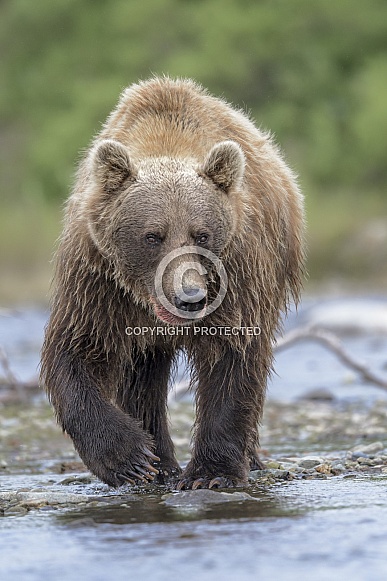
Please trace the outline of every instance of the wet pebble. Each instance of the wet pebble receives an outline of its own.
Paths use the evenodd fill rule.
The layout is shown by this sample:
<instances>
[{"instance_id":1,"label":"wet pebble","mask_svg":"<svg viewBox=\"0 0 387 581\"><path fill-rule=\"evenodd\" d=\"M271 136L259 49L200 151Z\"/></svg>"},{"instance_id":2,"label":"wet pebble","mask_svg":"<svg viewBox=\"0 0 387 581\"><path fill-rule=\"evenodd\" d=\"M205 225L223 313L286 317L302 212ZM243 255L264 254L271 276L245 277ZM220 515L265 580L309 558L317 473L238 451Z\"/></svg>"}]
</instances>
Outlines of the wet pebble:
<instances>
[{"instance_id":1,"label":"wet pebble","mask_svg":"<svg viewBox=\"0 0 387 581\"><path fill-rule=\"evenodd\" d=\"M16 506L11 506L13 505L10 506L5 508L3 512L4 516L23 516L28 513L28 509L26 507L18 505Z\"/></svg>"},{"instance_id":2,"label":"wet pebble","mask_svg":"<svg viewBox=\"0 0 387 581\"><path fill-rule=\"evenodd\" d=\"M250 472L249 478L253 481L258 481L271 480L274 482L277 480L291 480L295 477L290 471L282 469L266 469L264 470L257 470Z\"/></svg>"},{"instance_id":3,"label":"wet pebble","mask_svg":"<svg viewBox=\"0 0 387 581\"><path fill-rule=\"evenodd\" d=\"M313 475L311 475L307 478L309 479L327 479L328 477L329 476L325 473L317 473Z\"/></svg>"},{"instance_id":4,"label":"wet pebble","mask_svg":"<svg viewBox=\"0 0 387 581\"><path fill-rule=\"evenodd\" d=\"M359 457L357 460L358 464L362 465L371 466L375 466L378 464L378 460L373 459L366 457Z\"/></svg>"},{"instance_id":5,"label":"wet pebble","mask_svg":"<svg viewBox=\"0 0 387 581\"><path fill-rule=\"evenodd\" d=\"M17 495L17 492L7 491L2 491L4 492L0 492L0 503L3 502L9 502L16 499Z\"/></svg>"},{"instance_id":6,"label":"wet pebble","mask_svg":"<svg viewBox=\"0 0 387 581\"><path fill-rule=\"evenodd\" d=\"M331 470L332 468L331 464L327 463L323 463L316 466L315 469L318 473L328 475L326 474L331 474Z\"/></svg>"},{"instance_id":7,"label":"wet pebble","mask_svg":"<svg viewBox=\"0 0 387 581\"><path fill-rule=\"evenodd\" d=\"M370 454L360 451L354 452L350 450L340 458L335 457L331 458L317 456L289 457L281 457L276 460L270 458L265 462L266 469L254 471L250 472L250 480L265 485L270 485L282 480L291 480L295 478L308 479L324 479L333 476L343 475L349 471L358 471L363 472L369 469L378 469L382 473L387 473L387 457L383 455ZM374 451L381 446L384 448L382 444L377 442L367 446L368 450Z\"/></svg>"},{"instance_id":8,"label":"wet pebble","mask_svg":"<svg viewBox=\"0 0 387 581\"><path fill-rule=\"evenodd\" d=\"M298 465L302 468L306 468L306 469L310 468L314 468L319 465L324 463L324 459L320 457L314 456L310 456L302 458L298 461Z\"/></svg>"},{"instance_id":9,"label":"wet pebble","mask_svg":"<svg viewBox=\"0 0 387 581\"><path fill-rule=\"evenodd\" d=\"M384 445L381 441L377 441L366 445L359 445L357 446L352 449L352 453L361 453L370 455L385 449Z\"/></svg>"},{"instance_id":10,"label":"wet pebble","mask_svg":"<svg viewBox=\"0 0 387 581\"><path fill-rule=\"evenodd\" d=\"M32 508L38 508L45 505L53 505L78 504L89 500L88 496L81 494L76 494L48 491L40 492L32 491L30 492L19 492L16 496L20 506Z\"/></svg>"},{"instance_id":11,"label":"wet pebble","mask_svg":"<svg viewBox=\"0 0 387 581\"><path fill-rule=\"evenodd\" d=\"M301 469L296 463L286 462L281 462L280 467L284 470L295 473L295 472L300 471L302 471L302 467Z\"/></svg>"},{"instance_id":12,"label":"wet pebble","mask_svg":"<svg viewBox=\"0 0 387 581\"><path fill-rule=\"evenodd\" d=\"M332 475L338 475L345 471L345 467L341 461L333 461L331 465L331 471Z\"/></svg>"},{"instance_id":13,"label":"wet pebble","mask_svg":"<svg viewBox=\"0 0 387 581\"><path fill-rule=\"evenodd\" d=\"M369 458L369 455L361 451L357 451L355 452L349 452L348 456L349 454L350 459L355 460L357 460L361 458Z\"/></svg>"},{"instance_id":14,"label":"wet pebble","mask_svg":"<svg viewBox=\"0 0 387 581\"><path fill-rule=\"evenodd\" d=\"M91 474L87 475L75 476L70 476L59 482L59 484L67 486L68 485L79 485L90 484L93 482L93 478Z\"/></svg>"},{"instance_id":15,"label":"wet pebble","mask_svg":"<svg viewBox=\"0 0 387 581\"><path fill-rule=\"evenodd\" d=\"M270 461L266 462L266 468L269 469L281 469L282 467L280 462L276 461Z\"/></svg>"}]
</instances>

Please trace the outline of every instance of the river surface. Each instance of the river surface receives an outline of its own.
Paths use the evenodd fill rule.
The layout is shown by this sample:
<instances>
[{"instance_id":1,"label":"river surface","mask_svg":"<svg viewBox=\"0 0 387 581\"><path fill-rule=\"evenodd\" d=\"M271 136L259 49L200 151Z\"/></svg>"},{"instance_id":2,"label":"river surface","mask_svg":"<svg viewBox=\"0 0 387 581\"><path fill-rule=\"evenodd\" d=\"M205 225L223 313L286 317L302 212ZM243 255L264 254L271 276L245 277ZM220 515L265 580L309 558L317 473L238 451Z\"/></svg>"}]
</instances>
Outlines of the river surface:
<instances>
[{"instance_id":1,"label":"river surface","mask_svg":"<svg viewBox=\"0 0 387 581\"><path fill-rule=\"evenodd\" d=\"M319 455L331 463L343 462L357 445L378 441L381 465L372 468L372 454L360 454L367 463L360 468L347 467L327 476L308 470L289 479L256 479L244 491L196 491L187 495L161 486L110 489L71 463L78 460L69 441L62 436L42 395L34 396L31 401L0 405L0 499L5 507L0 522L0 581L62 581L81 579L85 581L141 579L198 581L258 579L268 581L281 577L290 580L310 579L319 580L383 581L387 578L387 464L382 466L383 454L387 455L387 392L364 383L323 347L310 342L297 344L277 354L276 373L270 383L267 408L262 429L262 447L268 449L268 460ZM338 333L348 351L365 362L382 377L387 377L387 327L383 328L387 302L385 297L355 299L306 300L297 316L291 314L286 329L316 321ZM0 312L0 345L6 350L12 370L19 379L26 381L36 375L46 313L32 309ZM191 421L190 397L179 389L177 396L171 396L172 430L182 464L188 460L189 425ZM327 401L315 401L309 392L322 389ZM181 369L177 381L184 382Z\"/></svg>"}]
</instances>

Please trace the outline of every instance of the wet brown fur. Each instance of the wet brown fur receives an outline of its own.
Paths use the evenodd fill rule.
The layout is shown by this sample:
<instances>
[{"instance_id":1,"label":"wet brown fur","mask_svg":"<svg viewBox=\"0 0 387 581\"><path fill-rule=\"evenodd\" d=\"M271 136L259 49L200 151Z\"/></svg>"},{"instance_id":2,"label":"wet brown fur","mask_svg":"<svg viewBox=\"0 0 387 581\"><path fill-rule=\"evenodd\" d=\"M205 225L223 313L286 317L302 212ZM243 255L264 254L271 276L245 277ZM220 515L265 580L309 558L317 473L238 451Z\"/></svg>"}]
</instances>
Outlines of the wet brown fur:
<instances>
[{"instance_id":1,"label":"wet brown fur","mask_svg":"<svg viewBox=\"0 0 387 581\"><path fill-rule=\"evenodd\" d=\"M208 486L214 477L223 485L245 484L250 464L256 462L257 431L263 408L267 378L272 366L272 346L282 315L292 299L297 303L301 286L303 258L303 205L297 183L269 134L257 129L244 113L211 96L193 81L156 78L127 88L80 165L74 190L67 206L64 228L57 254L54 296L42 354L42 378L63 429L69 433L82 459L98 477L114 487L145 472L144 478L151 478L149 448L160 457L161 473L172 474L179 472L167 426L166 407L168 378L178 350L184 347L192 365L196 394L196 419L192 458L180 479L180 487ZM228 291L221 306L201 322L207 326L261 326L261 336L169 337L127 336L125 327L160 325L150 302L150 286L144 283L145 277L131 275L130 264L122 267L126 241L112 245L112 234L119 236L120 203L142 172L151 176L156 194L140 200L146 218L157 201L163 203L173 228L174 207L178 213L176 190L188 208L193 195L189 184L194 171L199 188L207 188L218 202L216 220L225 226L213 238L221 237L219 254L228 274ZM228 140L239 145L246 167L230 162L235 174L219 175L218 167L210 168L209 152L217 144ZM124 147L118 160L109 161L115 171L107 171L104 159L99 160L98 155L109 157L109 141L103 153L98 148L104 140L113 140ZM181 218L175 233L170 236L176 246L188 243L178 237L185 217Z\"/></svg>"}]
</instances>

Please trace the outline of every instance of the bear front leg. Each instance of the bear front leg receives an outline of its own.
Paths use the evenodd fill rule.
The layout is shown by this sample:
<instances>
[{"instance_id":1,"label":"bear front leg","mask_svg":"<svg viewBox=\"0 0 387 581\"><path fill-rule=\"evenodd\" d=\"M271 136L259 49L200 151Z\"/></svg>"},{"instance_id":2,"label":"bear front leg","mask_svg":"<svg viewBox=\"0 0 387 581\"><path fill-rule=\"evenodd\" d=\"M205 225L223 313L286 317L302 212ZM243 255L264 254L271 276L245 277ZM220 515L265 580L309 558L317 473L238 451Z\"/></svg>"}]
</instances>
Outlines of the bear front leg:
<instances>
[{"instance_id":1,"label":"bear front leg","mask_svg":"<svg viewBox=\"0 0 387 581\"><path fill-rule=\"evenodd\" d=\"M192 458L183 473L178 485L178 489L187 489L242 486L247 484L252 454L258 440L257 430L262 411L265 393L266 377L259 366L259 356L258 345L254 342L247 350L244 357L238 352L228 348L221 360L213 366L203 359L198 361L196 368L198 379L198 385L196 397L196 425Z\"/></svg>"},{"instance_id":2,"label":"bear front leg","mask_svg":"<svg viewBox=\"0 0 387 581\"><path fill-rule=\"evenodd\" d=\"M132 355L133 364L127 367L124 380L119 388L117 396L117 403L122 410L140 421L143 428L153 437L155 444L155 453L161 459L156 465L159 471L156 481L162 484L180 474L181 470L176 459L172 440L169 433L167 413L167 402L169 377L173 354L161 349L155 348L144 353L139 351Z\"/></svg>"},{"instance_id":3,"label":"bear front leg","mask_svg":"<svg viewBox=\"0 0 387 581\"><path fill-rule=\"evenodd\" d=\"M56 354L52 359L50 351L47 347L43 354L42 377L59 421L63 429L72 439L75 447L86 466L101 480L111 486L116 487L128 482L153 480L158 471L151 463L160 459L152 452L153 444L151 436L142 429L138 421L127 415L110 403L100 390L101 378L95 379L100 374L89 365L80 360L69 352L65 354Z\"/></svg>"}]
</instances>

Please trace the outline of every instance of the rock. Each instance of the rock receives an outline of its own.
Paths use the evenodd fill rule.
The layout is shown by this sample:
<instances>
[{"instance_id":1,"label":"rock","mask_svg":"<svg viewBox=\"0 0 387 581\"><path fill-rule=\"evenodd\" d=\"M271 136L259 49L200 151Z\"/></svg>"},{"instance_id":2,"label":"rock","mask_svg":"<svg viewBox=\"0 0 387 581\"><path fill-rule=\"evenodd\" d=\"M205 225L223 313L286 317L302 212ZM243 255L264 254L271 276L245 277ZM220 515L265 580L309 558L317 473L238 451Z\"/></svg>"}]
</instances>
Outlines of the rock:
<instances>
[{"instance_id":1,"label":"rock","mask_svg":"<svg viewBox=\"0 0 387 581\"><path fill-rule=\"evenodd\" d=\"M337 459L330 462L332 468L340 467L344 468L343 463L344 462L340 459Z\"/></svg>"},{"instance_id":2,"label":"rock","mask_svg":"<svg viewBox=\"0 0 387 581\"><path fill-rule=\"evenodd\" d=\"M350 458L354 460L357 460L361 458L369 458L369 455L364 453L365 452L358 451L356 452L352 452Z\"/></svg>"},{"instance_id":3,"label":"rock","mask_svg":"<svg viewBox=\"0 0 387 581\"><path fill-rule=\"evenodd\" d=\"M288 470L280 469L267 469L265 470L258 470L250 472L250 480L255 481L261 480L260 481L268 479L274 483L276 479L279 480L292 480L295 475Z\"/></svg>"},{"instance_id":4,"label":"rock","mask_svg":"<svg viewBox=\"0 0 387 581\"><path fill-rule=\"evenodd\" d=\"M256 470L250 471L249 475L249 479L253 481L256 481L266 477L270 474L270 470L266 469L264 470Z\"/></svg>"},{"instance_id":5,"label":"rock","mask_svg":"<svg viewBox=\"0 0 387 581\"><path fill-rule=\"evenodd\" d=\"M249 476L251 480L259 480L266 477L271 476L272 476L273 472L273 469L265 469L263 470L255 470L250 472Z\"/></svg>"},{"instance_id":6,"label":"rock","mask_svg":"<svg viewBox=\"0 0 387 581\"><path fill-rule=\"evenodd\" d=\"M177 493L166 494L162 497L163 503L167 506L179 508L190 508L199 509L207 505L224 503L229 502L257 501L259 500L244 492L235 492L231 493L223 492L219 492L207 489L199 489L197 490L190 490Z\"/></svg>"},{"instance_id":7,"label":"rock","mask_svg":"<svg viewBox=\"0 0 387 581\"><path fill-rule=\"evenodd\" d=\"M288 480L292 480L295 476L288 471L289 470L277 469L272 469L271 468L270 473L275 479Z\"/></svg>"},{"instance_id":8,"label":"rock","mask_svg":"<svg viewBox=\"0 0 387 581\"><path fill-rule=\"evenodd\" d=\"M306 470L301 467L297 465L293 470L292 468L292 472L294 472L296 474L301 474Z\"/></svg>"},{"instance_id":9,"label":"rock","mask_svg":"<svg viewBox=\"0 0 387 581\"><path fill-rule=\"evenodd\" d=\"M282 467L280 463L275 461L270 461L265 464L265 465L267 469L281 469Z\"/></svg>"},{"instance_id":10,"label":"rock","mask_svg":"<svg viewBox=\"0 0 387 581\"><path fill-rule=\"evenodd\" d=\"M292 472L296 472L297 470L301 470L299 466L295 463L285 462L281 462L282 469L288 471Z\"/></svg>"},{"instance_id":11,"label":"rock","mask_svg":"<svg viewBox=\"0 0 387 581\"><path fill-rule=\"evenodd\" d=\"M4 492L0 492L0 502L4 501L9 502L13 500L16 500L17 496L17 494L16 492L8 491L2 491Z\"/></svg>"},{"instance_id":12,"label":"rock","mask_svg":"<svg viewBox=\"0 0 387 581\"><path fill-rule=\"evenodd\" d=\"M7 508L5 508L4 512L4 516L24 516L28 512L27 508L19 505L15 505L17 506L11 506Z\"/></svg>"},{"instance_id":13,"label":"rock","mask_svg":"<svg viewBox=\"0 0 387 581\"><path fill-rule=\"evenodd\" d=\"M298 461L298 466L304 468L308 469L313 468L316 466L324 463L324 459L320 457L314 456L307 456L309 457L300 458L302 459Z\"/></svg>"},{"instance_id":14,"label":"rock","mask_svg":"<svg viewBox=\"0 0 387 581\"><path fill-rule=\"evenodd\" d=\"M345 471L345 468L343 464L339 462L331 466L331 472L333 475L337 475L340 474Z\"/></svg>"},{"instance_id":15,"label":"rock","mask_svg":"<svg viewBox=\"0 0 387 581\"><path fill-rule=\"evenodd\" d=\"M93 477L90 475L79 475L81 476L75 475L77 476L70 476L59 482L59 484L66 486L69 485L91 484L93 481Z\"/></svg>"},{"instance_id":16,"label":"rock","mask_svg":"<svg viewBox=\"0 0 387 581\"><path fill-rule=\"evenodd\" d=\"M24 506L32 508L38 508L45 505L77 504L88 501L89 497L87 495L47 491L43 492L36 492L32 491L30 492L19 492L16 496L20 506Z\"/></svg>"},{"instance_id":17,"label":"rock","mask_svg":"<svg viewBox=\"0 0 387 581\"><path fill-rule=\"evenodd\" d=\"M364 445L359 445L355 447L352 449L352 453L358 453L360 452L364 454L369 454L367 455L373 454L382 450L384 450L385 446L384 445L381 441L377 441L372 443Z\"/></svg>"},{"instance_id":18,"label":"rock","mask_svg":"<svg viewBox=\"0 0 387 581\"><path fill-rule=\"evenodd\" d=\"M367 466L374 466L378 464L378 462L377 460L366 457L359 457L357 460L358 464L364 465Z\"/></svg>"},{"instance_id":19,"label":"rock","mask_svg":"<svg viewBox=\"0 0 387 581\"><path fill-rule=\"evenodd\" d=\"M328 463L325 463L315 466L315 469L318 473L323 474L330 474L332 466Z\"/></svg>"},{"instance_id":20,"label":"rock","mask_svg":"<svg viewBox=\"0 0 387 581\"><path fill-rule=\"evenodd\" d=\"M301 395L299 399L301 400L314 401L331 401L335 400L335 395L328 389L323 387L321 388L316 388L308 391Z\"/></svg>"}]
</instances>

